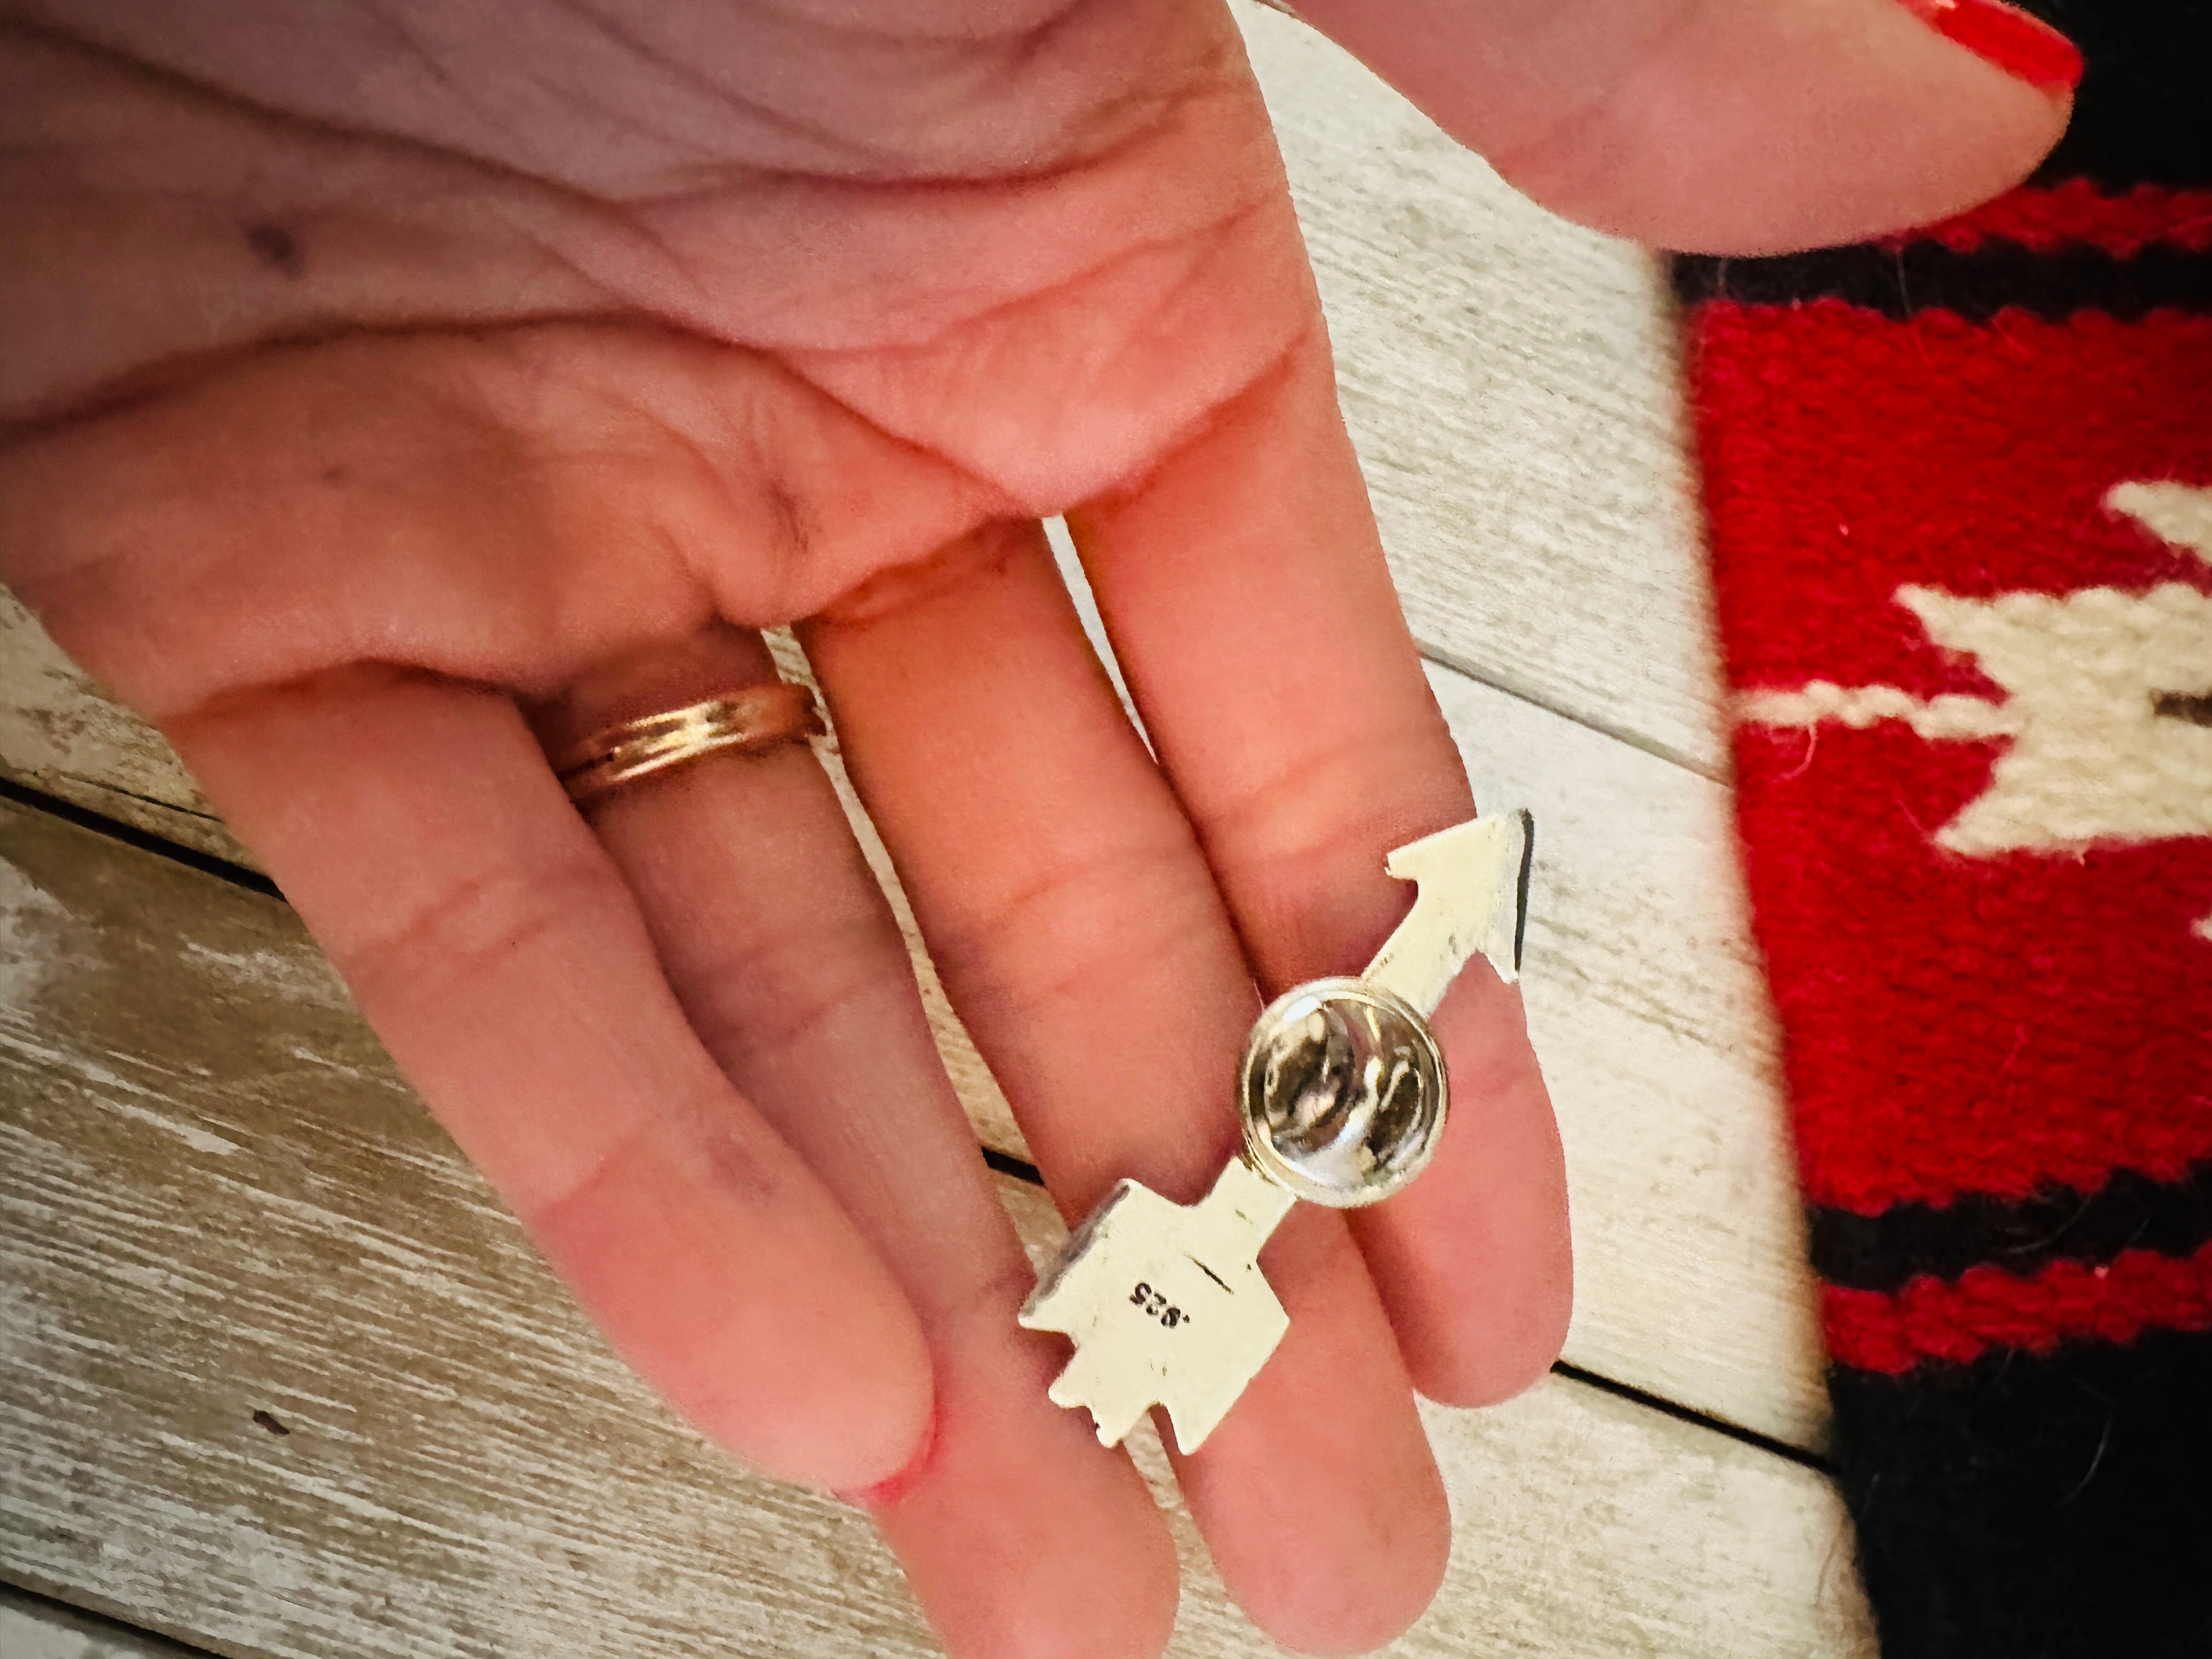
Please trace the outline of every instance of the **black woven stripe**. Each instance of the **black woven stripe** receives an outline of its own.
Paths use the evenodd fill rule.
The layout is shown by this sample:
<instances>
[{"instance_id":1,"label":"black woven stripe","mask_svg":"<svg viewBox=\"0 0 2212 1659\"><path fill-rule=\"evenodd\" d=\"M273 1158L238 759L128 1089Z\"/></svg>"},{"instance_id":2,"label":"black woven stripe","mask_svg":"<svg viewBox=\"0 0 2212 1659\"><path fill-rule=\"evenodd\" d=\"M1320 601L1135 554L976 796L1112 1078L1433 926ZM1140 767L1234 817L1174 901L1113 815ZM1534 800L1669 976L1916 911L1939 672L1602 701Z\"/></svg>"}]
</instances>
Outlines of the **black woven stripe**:
<instances>
[{"instance_id":1,"label":"black woven stripe","mask_svg":"<svg viewBox=\"0 0 2212 1659\"><path fill-rule=\"evenodd\" d=\"M1839 1370L1830 1376L1838 1477L1856 1521L1861 1569L1880 1626L1884 1659L2203 1659L2212 1651L2212 1337L2159 1332L2127 1346L2080 1342L2043 1357L2015 1351L1995 1352L1971 1366L1923 1364L1905 1378Z\"/></svg>"},{"instance_id":2,"label":"black woven stripe","mask_svg":"<svg viewBox=\"0 0 2212 1659\"><path fill-rule=\"evenodd\" d=\"M2100 1265L2130 1249L2147 1249L2175 1257L2192 1253L2212 1240L2212 1164L2203 1164L2177 1182L2165 1183L2125 1171L2091 1194L2057 1189L2021 1202L1969 1195L1942 1206L1909 1202L1869 1217L1821 1206L1811 1210L1811 1253L1815 1271L1831 1284L1874 1291L1892 1292L1922 1273L1952 1280L1976 1263L1991 1263L2023 1274L2060 1258Z\"/></svg>"},{"instance_id":3,"label":"black woven stripe","mask_svg":"<svg viewBox=\"0 0 2212 1659\"><path fill-rule=\"evenodd\" d=\"M2038 174L2039 183L2085 176L2113 191L2143 182L2177 186L2212 186L2212 118L2206 76L2212 62L2212 4L2204 0L2023 0L2024 8L2063 30L2084 53L2087 67L2067 132Z\"/></svg>"},{"instance_id":4,"label":"black woven stripe","mask_svg":"<svg viewBox=\"0 0 2212 1659\"><path fill-rule=\"evenodd\" d=\"M1672 263L1675 291L1686 306L1717 298L1754 305L1784 305L1830 297L1900 320L1917 313L1942 309L1981 322L2014 306L2053 320L2082 311L2097 311L2130 321L2161 308L2212 314L2212 256L2160 244L2124 259L2090 247L2040 255L2010 242L1993 241L1966 253L1933 242L1917 242L1897 250L1864 245L1764 258L1679 257Z\"/></svg>"}]
</instances>

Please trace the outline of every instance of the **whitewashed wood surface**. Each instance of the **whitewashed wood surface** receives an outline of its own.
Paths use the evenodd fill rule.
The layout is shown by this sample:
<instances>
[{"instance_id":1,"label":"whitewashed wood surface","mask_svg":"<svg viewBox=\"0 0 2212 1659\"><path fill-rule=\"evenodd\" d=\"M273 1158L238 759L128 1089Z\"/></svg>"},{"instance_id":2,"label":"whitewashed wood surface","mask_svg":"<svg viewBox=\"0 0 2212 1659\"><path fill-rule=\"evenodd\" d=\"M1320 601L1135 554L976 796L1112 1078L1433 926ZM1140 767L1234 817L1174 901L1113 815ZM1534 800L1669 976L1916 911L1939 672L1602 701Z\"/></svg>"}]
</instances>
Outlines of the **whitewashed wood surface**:
<instances>
[{"instance_id":1,"label":"whitewashed wood surface","mask_svg":"<svg viewBox=\"0 0 2212 1659\"><path fill-rule=\"evenodd\" d=\"M18 1592L0 1583L0 1659L191 1659L195 1650L141 1631L127 1629Z\"/></svg>"},{"instance_id":2,"label":"whitewashed wood surface","mask_svg":"<svg viewBox=\"0 0 2212 1659\"><path fill-rule=\"evenodd\" d=\"M159 907L112 914L34 879L11 888L0 927L0 1114L12 1139L1 1178L0 1367L41 1377L35 1399L0 1398L0 1575L236 1653L710 1651L894 1654L929 1649L866 1526L833 1504L739 1479L652 1406L599 1346L405 1093L279 906L33 817L15 836L64 835L99 892L168 883ZM1671 308L1653 260L1539 215L1335 50L1282 17L1248 13L1247 34L1277 118L1338 346L1340 383L1408 611L1483 802L1532 805L1540 824L1526 988L1567 1141L1578 1260L1573 1364L1778 1440L1818 1448L1826 1411L1768 1020L1733 861L1703 580L1676 394ZM1810 1470L1696 1426L1559 1378L1499 1413L1431 1415L1462 1520L1451 1585L1407 1653L1851 1653L1865 1642L1833 1497ZM0 775L218 857L245 858L157 737L107 703L0 594ZM1018 1133L939 996L933 1018L982 1139L1020 1156ZM1261 1650L1199 1566L1180 1650L1196 1656ZM52 1226L76 1243L35 1249L51 1305L21 1290L16 1257ZM186 1167L219 1194L199 1231L179 1231ZM131 1018L56 985L98 983L145 1004ZM249 1422L257 1407L311 1425L282 1439ZM248 1036L209 1049L208 1006ZM49 1519L17 1524L26 1493Z\"/></svg>"},{"instance_id":3,"label":"whitewashed wood surface","mask_svg":"<svg viewBox=\"0 0 2212 1659\"><path fill-rule=\"evenodd\" d=\"M1540 823L1524 982L1533 1031L1552 1084L1567 1149L1577 1255L1577 1307L1565 1357L1574 1364L1778 1439L1816 1449L1826 1421L1810 1283L1776 1077L1776 1053L1729 842L1727 790L1696 772L1445 668L1431 665L1431 678L1484 802L1528 805ZM94 704L76 671L56 665L37 678L55 707L33 735L71 732L76 799L141 799L107 781L183 776L157 738L123 710ZM933 1026L983 1142L1023 1157L1019 1133L923 961ZM0 757L36 786L51 775L21 762L15 709L0 707ZM53 648L19 623L2 638L38 661ZM198 844L217 847L220 827L209 818Z\"/></svg>"},{"instance_id":4,"label":"whitewashed wood surface","mask_svg":"<svg viewBox=\"0 0 2212 1659\"><path fill-rule=\"evenodd\" d=\"M1239 8L1249 51L1273 114L1336 347L1340 392L1409 618L1425 650L1478 678L1720 778L1726 770L1720 704L1675 342L1675 309L1656 258L1555 219L1517 196L1402 100L1319 35L1271 11Z\"/></svg>"},{"instance_id":5,"label":"whitewashed wood surface","mask_svg":"<svg viewBox=\"0 0 2212 1659\"><path fill-rule=\"evenodd\" d=\"M218 820L182 763L161 738L130 711L114 702L51 641L12 594L0 587L0 775L215 856L250 863L250 856Z\"/></svg>"},{"instance_id":6,"label":"whitewashed wood surface","mask_svg":"<svg viewBox=\"0 0 2212 1659\"><path fill-rule=\"evenodd\" d=\"M590 1330L489 1193L399 1081L289 912L274 902L36 812L0 805L0 1560L32 1588L240 1655L331 1655L923 1654L933 1650L864 1519L830 1499L747 1478L665 1413ZM1839 1503L1814 1471L1577 1382L1556 1378L1503 1410L1429 1415L1459 1517L1451 1579L1435 1611L1395 1651L1425 1656L1577 1651L1759 1656L1865 1652ZM1221 1656L1270 1650L1225 1603L1183 1524L1191 1582L1177 1652ZM1059 1225L1036 1188L1006 1182L1008 1201L1033 1249L1054 1245Z\"/></svg>"}]
</instances>

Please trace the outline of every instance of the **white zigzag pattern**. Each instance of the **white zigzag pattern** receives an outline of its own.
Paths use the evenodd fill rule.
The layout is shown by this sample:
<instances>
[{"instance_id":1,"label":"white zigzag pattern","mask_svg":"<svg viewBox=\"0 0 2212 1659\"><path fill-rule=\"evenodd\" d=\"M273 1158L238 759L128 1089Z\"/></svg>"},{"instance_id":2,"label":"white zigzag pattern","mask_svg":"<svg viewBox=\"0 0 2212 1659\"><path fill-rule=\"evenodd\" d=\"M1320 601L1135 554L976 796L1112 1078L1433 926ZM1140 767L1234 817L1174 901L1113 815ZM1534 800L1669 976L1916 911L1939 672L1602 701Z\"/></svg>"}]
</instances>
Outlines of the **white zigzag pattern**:
<instances>
[{"instance_id":1,"label":"white zigzag pattern","mask_svg":"<svg viewBox=\"0 0 2212 1659\"><path fill-rule=\"evenodd\" d=\"M1857 729L1894 720L1930 741L2011 740L1993 767L1990 787L1935 835L1938 846L1972 857L2014 851L2075 853L2093 845L2212 836L2212 727L2159 711L2160 697L2212 696L2212 596L2175 582L2136 594L2103 586L2057 594L2020 591L1981 601L1908 585L1894 594L1937 644L1970 654L2008 694L2002 702L1951 694L1923 700L1894 685L1846 687L1820 680L1793 690L1748 692L1736 700L1737 718L1761 725L1809 729L1830 721ZM2114 487L2104 504L2212 563L2212 490L2171 483L2136 482ZM2212 915L2192 930L2212 941Z\"/></svg>"}]
</instances>

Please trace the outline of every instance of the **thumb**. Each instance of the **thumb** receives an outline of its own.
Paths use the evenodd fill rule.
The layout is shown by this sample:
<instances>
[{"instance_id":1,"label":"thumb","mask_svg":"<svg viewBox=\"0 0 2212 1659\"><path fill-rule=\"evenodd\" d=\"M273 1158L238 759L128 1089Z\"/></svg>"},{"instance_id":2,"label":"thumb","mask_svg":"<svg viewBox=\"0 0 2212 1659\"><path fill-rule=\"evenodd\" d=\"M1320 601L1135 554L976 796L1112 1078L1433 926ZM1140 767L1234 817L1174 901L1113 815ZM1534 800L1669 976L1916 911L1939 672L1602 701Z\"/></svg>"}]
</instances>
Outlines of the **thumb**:
<instances>
[{"instance_id":1,"label":"thumb","mask_svg":"<svg viewBox=\"0 0 2212 1659\"><path fill-rule=\"evenodd\" d=\"M1757 254L1845 241L1949 216L2022 179L2063 132L2081 56L2058 32L1999 0L1295 0L1297 12L1382 75L1452 135L1485 155L1510 183L1552 210L1602 231L1683 251Z\"/></svg>"}]
</instances>

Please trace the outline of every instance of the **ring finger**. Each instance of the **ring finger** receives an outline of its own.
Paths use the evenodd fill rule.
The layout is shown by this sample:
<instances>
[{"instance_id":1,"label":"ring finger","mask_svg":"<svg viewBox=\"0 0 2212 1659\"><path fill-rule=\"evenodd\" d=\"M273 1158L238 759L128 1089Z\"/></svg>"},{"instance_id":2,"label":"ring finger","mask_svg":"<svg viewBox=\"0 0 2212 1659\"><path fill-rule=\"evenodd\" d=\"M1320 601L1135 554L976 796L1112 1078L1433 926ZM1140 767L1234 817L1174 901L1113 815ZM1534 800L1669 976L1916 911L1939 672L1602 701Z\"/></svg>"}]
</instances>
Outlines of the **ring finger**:
<instances>
[{"instance_id":1,"label":"ring finger","mask_svg":"<svg viewBox=\"0 0 2212 1659\"><path fill-rule=\"evenodd\" d=\"M1164 1529L1139 1479L1045 1397L1054 1361L1013 1318L1032 1279L938 1058L900 936L818 764L795 744L753 755L717 758L621 785L587 809L592 823L636 896L672 988L708 1051L839 1200L918 1311L936 1378L936 1415L927 1450L908 1471L855 1498L868 1508L903 1561L920 1600L956 1655L1029 1651L1124 1656L1157 1652L1173 1620L1176 1566ZM677 650L662 648L587 675L538 720L550 748L617 723L775 678L757 636L714 627Z\"/></svg>"}]
</instances>

